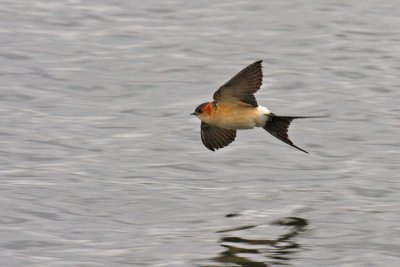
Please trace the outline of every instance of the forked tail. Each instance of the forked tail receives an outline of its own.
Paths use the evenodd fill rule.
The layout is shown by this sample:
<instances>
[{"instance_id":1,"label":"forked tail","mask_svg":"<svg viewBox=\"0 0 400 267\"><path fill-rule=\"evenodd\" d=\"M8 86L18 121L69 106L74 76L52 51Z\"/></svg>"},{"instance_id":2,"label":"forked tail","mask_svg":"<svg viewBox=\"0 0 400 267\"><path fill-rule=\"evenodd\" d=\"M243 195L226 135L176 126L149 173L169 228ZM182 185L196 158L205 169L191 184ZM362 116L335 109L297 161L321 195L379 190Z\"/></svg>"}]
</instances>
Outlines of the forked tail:
<instances>
[{"instance_id":1,"label":"forked tail","mask_svg":"<svg viewBox=\"0 0 400 267\"><path fill-rule=\"evenodd\" d=\"M308 154L308 152L301 148L297 146L289 139L288 134L288 129L290 125L290 124L294 119L313 118L318 118L318 116L311 117L299 116L278 116L272 113L270 115L269 113L269 118L263 128L275 137L289 145L299 150Z\"/></svg>"}]
</instances>

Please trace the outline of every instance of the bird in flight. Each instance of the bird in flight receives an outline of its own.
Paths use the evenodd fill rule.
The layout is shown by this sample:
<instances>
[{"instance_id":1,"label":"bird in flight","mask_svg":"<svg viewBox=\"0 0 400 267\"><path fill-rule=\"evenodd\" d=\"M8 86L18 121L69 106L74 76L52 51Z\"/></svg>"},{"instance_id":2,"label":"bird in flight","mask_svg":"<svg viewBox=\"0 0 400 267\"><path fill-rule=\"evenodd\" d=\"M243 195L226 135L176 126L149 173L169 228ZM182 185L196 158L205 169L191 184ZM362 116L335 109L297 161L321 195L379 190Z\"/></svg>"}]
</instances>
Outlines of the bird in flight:
<instances>
[{"instance_id":1,"label":"bird in flight","mask_svg":"<svg viewBox=\"0 0 400 267\"><path fill-rule=\"evenodd\" d=\"M262 61L260 60L249 65L238 73L215 92L213 96L214 101L200 104L191 115L197 116L201 121L201 139L206 148L215 151L228 145L234 141L236 136L236 131L242 129L251 129L255 127L261 127L275 137L287 144L303 152L308 153L308 152L294 144L288 137L288 129L290 124L294 119L309 118L315 118L315 116L311 117L299 116L278 116L265 107L259 106L254 95L259 90L262 83Z\"/></svg>"}]
</instances>

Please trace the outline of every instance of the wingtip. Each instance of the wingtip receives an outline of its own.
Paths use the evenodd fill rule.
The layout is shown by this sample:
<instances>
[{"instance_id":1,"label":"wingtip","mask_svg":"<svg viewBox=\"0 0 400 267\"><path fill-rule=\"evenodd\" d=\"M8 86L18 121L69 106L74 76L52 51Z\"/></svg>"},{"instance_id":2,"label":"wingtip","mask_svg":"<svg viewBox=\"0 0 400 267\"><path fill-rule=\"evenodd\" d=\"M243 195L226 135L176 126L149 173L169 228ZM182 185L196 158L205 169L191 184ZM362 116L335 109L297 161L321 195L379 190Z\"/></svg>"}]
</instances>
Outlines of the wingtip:
<instances>
[{"instance_id":1,"label":"wingtip","mask_svg":"<svg viewBox=\"0 0 400 267\"><path fill-rule=\"evenodd\" d=\"M263 66L262 61L263 63L263 60L259 60L255 62L254 61L253 66L259 66L259 67L261 71L260 75L261 73L261 80L263 76L262 70ZM262 81L261 82L262 84ZM260 86L261 88L261 85Z\"/></svg>"}]
</instances>

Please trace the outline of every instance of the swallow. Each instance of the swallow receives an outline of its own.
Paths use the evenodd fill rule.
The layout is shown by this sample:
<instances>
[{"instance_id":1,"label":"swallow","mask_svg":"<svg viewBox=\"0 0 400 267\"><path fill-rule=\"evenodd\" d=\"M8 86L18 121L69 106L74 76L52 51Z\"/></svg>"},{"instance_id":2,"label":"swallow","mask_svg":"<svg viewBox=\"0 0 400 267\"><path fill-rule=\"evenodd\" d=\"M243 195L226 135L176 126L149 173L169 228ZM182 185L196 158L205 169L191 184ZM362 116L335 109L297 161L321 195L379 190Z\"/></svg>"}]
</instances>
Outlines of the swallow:
<instances>
[{"instance_id":1,"label":"swallow","mask_svg":"<svg viewBox=\"0 0 400 267\"><path fill-rule=\"evenodd\" d=\"M309 118L314 118L318 116L279 116L273 113L267 107L259 106L254 95L260 88L262 84L262 59L249 65L224 84L214 93L212 102L206 102L199 105L191 115L194 115L201 120L201 140L205 147L212 151L214 151L227 146L235 140L237 130L246 129L252 129L256 127L261 127L273 136L287 144L303 152L308 154L307 151L295 145L289 138L288 133L288 129L292 121L296 119Z\"/></svg>"}]
</instances>

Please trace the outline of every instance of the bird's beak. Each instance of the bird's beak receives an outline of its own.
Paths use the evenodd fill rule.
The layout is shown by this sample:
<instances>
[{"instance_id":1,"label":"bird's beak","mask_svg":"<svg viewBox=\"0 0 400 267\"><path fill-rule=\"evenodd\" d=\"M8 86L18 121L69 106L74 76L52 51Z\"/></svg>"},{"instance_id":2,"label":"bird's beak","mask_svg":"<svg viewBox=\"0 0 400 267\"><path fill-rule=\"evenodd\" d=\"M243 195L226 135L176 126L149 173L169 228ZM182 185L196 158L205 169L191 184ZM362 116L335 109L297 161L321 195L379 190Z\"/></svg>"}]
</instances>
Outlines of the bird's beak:
<instances>
[{"instance_id":1,"label":"bird's beak","mask_svg":"<svg viewBox=\"0 0 400 267\"><path fill-rule=\"evenodd\" d=\"M189 115L198 115L194 112Z\"/></svg>"}]
</instances>

